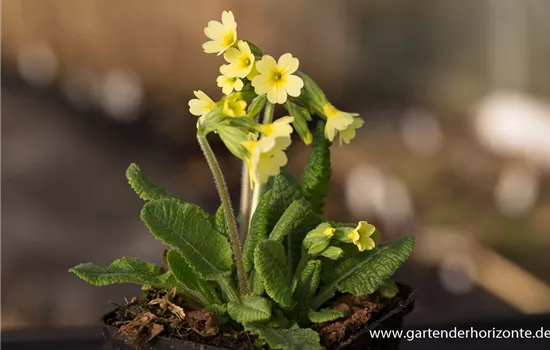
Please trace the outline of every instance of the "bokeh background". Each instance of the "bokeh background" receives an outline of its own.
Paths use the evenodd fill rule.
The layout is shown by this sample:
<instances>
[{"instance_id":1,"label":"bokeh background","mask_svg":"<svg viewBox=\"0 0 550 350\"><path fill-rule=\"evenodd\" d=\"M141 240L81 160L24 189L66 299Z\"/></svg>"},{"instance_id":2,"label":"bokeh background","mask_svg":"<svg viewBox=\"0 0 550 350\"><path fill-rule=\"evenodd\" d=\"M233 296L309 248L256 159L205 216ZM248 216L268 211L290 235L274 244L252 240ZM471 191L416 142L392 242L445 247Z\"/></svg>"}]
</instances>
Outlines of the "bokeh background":
<instances>
[{"instance_id":1,"label":"bokeh background","mask_svg":"<svg viewBox=\"0 0 550 350\"><path fill-rule=\"evenodd\" d=\"M138 217L142 203L127 185L124 173L130 162L137 162L147 174L177 194L214 212L219 202L205 162L194 139L196 117L188 113L187 102L197 88L216 98L221 95L215 81L222 58L202 53L203 29L209 20L219 19L222 10L232 9L237 19L239 36L253 41L275 57L288 51L300 58L301 68L317 80L337 107L362 114L366 122L351 145L333 149L334 176L325 214L340 222L366 219L380 226L387 240L408 233L418 237L414 255L395 276L418 291L416 310L406 321L414 325L485 320L550 312L550 17L550 3L546 0L397 0L303 1L49 0L3 0L2 5L2 295L2 330L96 324L103 313L139 292L138 286L91 287L66 271L72 266L87 261L105 264L123 255L160 263L163 247L150 235ZM214 143L236 202L238 198L240 163L218 143ZM289 169L299 176L308 149L297 142L289 152Z\"/></svg>"}]
</instances>

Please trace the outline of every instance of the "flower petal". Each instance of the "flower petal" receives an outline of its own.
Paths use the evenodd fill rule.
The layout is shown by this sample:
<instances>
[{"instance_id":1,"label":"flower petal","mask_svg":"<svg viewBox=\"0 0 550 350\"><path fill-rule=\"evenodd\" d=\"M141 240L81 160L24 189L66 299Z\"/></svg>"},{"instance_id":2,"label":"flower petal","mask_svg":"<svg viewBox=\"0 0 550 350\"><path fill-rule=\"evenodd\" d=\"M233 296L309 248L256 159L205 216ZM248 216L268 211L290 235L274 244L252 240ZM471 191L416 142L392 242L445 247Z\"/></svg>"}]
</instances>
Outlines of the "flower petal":
<instances>
[{"instance_id":1,"label":"flower petal","mask_svg":"<svg viewBox=\"0 0 550 350\"><path fill-rule=\"evenodd\" d=\"M299 77L295 75L290 75L286 77L287 82L285 85L286 92L291 96L295 97L299 96L304 85L304 84L303 80Z\"/></svg>"},{"instance_id":2,"label":"flower petal","mask_svg":"<svg viewBox=\"0 0 550 350\"><path fill-rule=\"evenodd\" d=\"M230 63L235 64L239 62L239 58L242 54L241 53L237 48L231 47L227 49L224 54L224 59Z\"/></svg>"},{"instance_id":3,"label":"flower petal","mask_svg":"<svg viewBox=\"0 0 550 350\"><path fill-rule=\"evenodd\" d=\"M272 56L268 55L264 55L261 60L257 62L256 67L256 68L260 74L269 74L271 70L277 67L277 64L275 60Z\"/></svg>"},{"instance_id":4,"label":"flower petal","mask_svg":"<svg viewBox=\"0 0 550 350\"><path fill-rule=\"evenodd\" d=\"M202 47L205 53L218 53L218 54L222 53L225 49L225 47L223 45L216 41L208 41L202 45Z\"/></svg>"},{"instance_id":5,"label":"flower petal","mask_svg":"<svg viewBox=\"0 0 550 350\"><path fill-rule=\"evenodd\" d=\"M299 66L299 60L291 55L290 53L285 53L280 57L278 61L277 66L285 71L285 73L290 74L294 73L298 68Z\"/></svg>"},{"instance_id":6,"label":"flower petal","mask_svg":"<svg viewBox=\"0 0 550 350\"><path fill-rule=\"evenodd\" d=\"M236 22L233 14L232 11L223 11L222 14L222 20L223 26L229 29L235 30L237 28L237 24Z\"/></svg>"}]
</instances>

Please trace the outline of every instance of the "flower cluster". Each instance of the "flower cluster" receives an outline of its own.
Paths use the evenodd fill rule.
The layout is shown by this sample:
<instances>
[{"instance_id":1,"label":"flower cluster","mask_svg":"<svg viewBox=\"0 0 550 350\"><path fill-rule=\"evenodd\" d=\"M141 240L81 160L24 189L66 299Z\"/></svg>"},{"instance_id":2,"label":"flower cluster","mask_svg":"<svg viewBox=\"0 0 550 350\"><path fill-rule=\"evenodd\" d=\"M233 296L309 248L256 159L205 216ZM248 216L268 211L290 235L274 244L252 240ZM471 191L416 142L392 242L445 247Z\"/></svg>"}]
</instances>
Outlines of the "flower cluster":
<instances>
[{"instance_id":1,"label":"flower cluster","mask_svg":"<svg viewBox=\"0 0 550 350\"><path fill-rule=\"evenodd\" d=\"M344 250L340 247L341 243L347 244L351 243L355 245L360 252L374 249L380 238L379 232L376 230L375 226L364 221L360 221L356 227L345 226L334 228L327 222L319 224L316 228L310 231L306 236L303 242L304 248L310 257L321 256L334 260L336 260L344 256Z\"/></svg>"},{"instance_id":2,"label":"flower cluster","mask_svg":"<svg viewBox=\"0 0 550 350\"><path fill-rule=\"evenodd\" d=\"M355 136L356 130L363 125L363 120L358 118L358 114L342 112L333 106L319 87L310 77L299 71L299 60L290 53L282 54L278 60L269 55L264 55L260 49L250 41L241 39L237 36L237 25L232 11L223 11L221 22L211 20L203 31L210 40L203 44L204 52L216 54L223 57L226 62L220 66L216 85L221 88L224 96L216 102L200 90L194 92L196 99L189 101L190 113L199 117L197 127L202 134L217 132L229 150L237 157L246 162L250 176L251 186L265 184L271 176L279 175L281 167L287 164L286 150L291 143L291 135L294 129L306 145L312 143L312 135L307 124L312 120L312 114L316 114L326 121L325 128L325 137L332 142L338 133L340 145L349 143ZM274 107L278 104L284 105L289 115L273 121ZM263 120L259 122L258 114L265 108Z\"/></svg>"}]
</instances>

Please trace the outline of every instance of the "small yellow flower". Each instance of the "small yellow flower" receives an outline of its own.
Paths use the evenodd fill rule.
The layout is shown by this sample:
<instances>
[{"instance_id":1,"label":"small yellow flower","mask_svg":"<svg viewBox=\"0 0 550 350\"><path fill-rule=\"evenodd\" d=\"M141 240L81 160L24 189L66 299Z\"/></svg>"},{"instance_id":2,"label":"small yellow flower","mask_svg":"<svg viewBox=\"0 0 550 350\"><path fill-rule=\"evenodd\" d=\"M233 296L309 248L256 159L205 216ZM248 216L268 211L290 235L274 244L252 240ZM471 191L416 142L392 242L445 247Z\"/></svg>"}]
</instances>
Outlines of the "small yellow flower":
<instances>
[{"instance_id":1,"label":"small yellow flower","mask_svg":"<svg viewBox=\"0 0 550 350\"><path fill-rule=\"evenodd\" d=\"M211 40L203 44L204 53L217 53L218 56L222 54L236 42L237 38L237 24L231 11L223 11L222 16L222 23L215 21L210 21L204 31L205 35Z\"/></svg>"},{"instance_id":2,"label":"small yellow flower","mask_svg":"<svg viewBox=\"0 0 550 350\"><path fill-rule=\"evenodd\" d=\"M360 115L356 113L349 113L341 111L336 109L332 104L328 103L323 106L323 113L327 119L325 127L325 136L328 140L333 141L336 134L338 132L344 131L354 123L354 118Z\"/></svg>"},{"instance_id":3,"label":"small yellow flower","mask_svg":"<svg viewBox=\"0 0 550 350\"><path fill-rule=\"evenodd\" d=\"M259 184L259 185L267 183L270 176L275 176L279 174L281 167L285 166L288 160L285 151L291 143L290 137L264 137L259 140L250 140L242 144L249 150L249 157L247 160L247 165L249 170L251 187L255 184Z\"/></svg>"},{"instance_id":4,"label":"small yellow flower","mask_svg":"<svg viewBox=\"0 0 550 350\"><path fill-rule=\"evenodd\" d=\"M222 65L220 68L221 75L217 78L217 86L222 88L222 92L226 95L232 94L233 90L237 91L241 91L244 85L242 81L236 77L230 77L227 73L227 69L228 65Z\"/></svg>"},{"instance_id":5,"label":"small yellow flower","mask_svg":"<svg viewBox=\"0 0 550 350\"><path fill-rule=\"evenodd\" d=\"M252 79L252 85L255 89L256 94L260 95L267 94L268 100L272 103L277 103L281 104L285 103L287 99L287 95L298 97L304 84L302 78L291 74L297 71L299 64L299 60L293 57L289 52L281 56L277 63L272 56L264 55L260 61L256 65L259 74Z\"/></svg>"},{"instance_id":6,"label":"small yellow flower","mask_svg":"<svg viewBox=\"0 0 550 350\"><path fill-rule=\"evenodd\" d=\"M363 126L364 122L364 120L360 118L354 118L353 123L350 125L345 129L340 131L339 136L339 144L341 147L343 142L347 144L349 144L351 140L355 138L356 133L356 129L358 129Z\"/></svg>"},{"instance_id":7,"label":"small yellow flower","mask_svg":"<svg viewBox=\"0 0 550 350\"><path fill-rule=\"evenodd\" d=\"M189 101L188 106L189 104L190 110L189 108L190 113L196 116L202 116L209 112L216 107L216 103L209 97L205 93L200 90L196 90L198 91L194 91L194 95L198 98L197 99L193 99Z\"/></svg>"},{"instance_id":8,"label":"small yellow flower","mask_svg":"<svg viewBox=\"0 0 550 350\"><path fill-rule=\"evenodd\" d=\"M370 224L365 221L360 221L355 229L350 233L348 237L352 240L352 243L356 245L361 252L365 250L371 250L375 248L376 244L373 238L371 237L376 230L375 226Z\"/></svg>"},{"instance_id":9,"label":"small yellow flower","mask_svg":"<svg viewBox=\"0 0 550 350\"><path fill-rule=\"evenodd\" d=\"M238 41L237 45L238 49L234 47L230 47L224 54L224 58L230 63L227 69L227 75L233 77L244 78L248 76L251 72L254 66L255 57L252 53L248 44L244 41Z\"/></svg>"},{"instance_id":10,"label":"small yellow flower","mask_svg":"<svg viewBox=\"0 0 550 350\"><path fill-rule=\"evenodd\" d=\"M286 116L276 120L272 123L268 124L262 124L258 126L257 131L261 132L265 137L289 137L293 130L292 126L290 125L294 120L294 118L290 116Z\"/></svg>"},{"instance_id":11,"label":"small yellow flower","mask_svg":"<svg viewBox=\"0 0 550 350\"><path fill-rule=\"evenodd\" d=\"M246 108L247 104L245 100L239 99L239 95L233 95L227 97L224 102L223 109L222 107L222 112L225 116L232 117L238 117L246 115Z\"/></svg>"}]
</instances>

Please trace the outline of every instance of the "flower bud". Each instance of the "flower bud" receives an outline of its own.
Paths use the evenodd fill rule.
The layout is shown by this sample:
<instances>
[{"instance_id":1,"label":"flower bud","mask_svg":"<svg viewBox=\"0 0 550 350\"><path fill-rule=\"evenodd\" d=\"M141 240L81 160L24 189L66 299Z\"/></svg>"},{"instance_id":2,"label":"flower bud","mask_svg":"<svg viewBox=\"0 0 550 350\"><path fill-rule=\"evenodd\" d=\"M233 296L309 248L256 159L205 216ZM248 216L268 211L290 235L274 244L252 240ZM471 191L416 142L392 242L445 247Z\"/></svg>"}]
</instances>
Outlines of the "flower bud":
<instances>
[{"instance_id":1,"label":"flower bud","mask_svg":"<svg viewBox=\"0 0 550 350\"><path fill-rule=\"evenodd\" d=\"M201 134L207 134L212 131L216 130L223 121L225 117L221 113L221 107L218 107L201 116L197 121L197 128Z\"/></svg>"},{"instance_id":2,"label":"flower bud","mask_svg":"<svg viewBox=\"0 0 550 350\"><path fill-rule=\"evenodd\" d=\"M308 250L314 245L323 244L330 241L330 240L334 234L335 229L331 227L329 223L321 223L314 229L309 232L304 239L303 243L304 247Z\"/></svg>"},{"instance_id":3,"label":"flower bud","mask_svg":"<svg viewBox=\"0 0 550 350\"><path fill-rule=\"evenodd\" d=\"M344 252L341 248L333 246L331 246L322 251L320 255L329 259L333 260L337 260L343 257L344 253Z\"/></svg>"},{"instance_id":4,"label":"flower bud","mask_svg":"<svg viewBox=\"0 0 550 350\"><path fill-rule=\"evenodd\" d=\"M312 112L320 116L324 116L323 111L323 106L328 103L328 99L326 97L324 93L318 85L308 76L302 72L296 72L297 75L303 80L304 84L301 95L299 96L299 100Z\"/></svg>"},{"instance_id":5,"label":"flower bud","mask_svg":"<svg viewBox=\"0 0 550 350\"><path fill-rule=\"evenodd\" d=\"M295 130L306 145L311 144L312 140L312 135L309 129L307 122L313 120L308 110L302 107L287 100L285 106L287 110L294 119L293 125Z\"/></svg>"},{"instance_id":6,"label":"flower bud","mask_svg":"<svg viewBox=\"0 0 550 350\"><path fill-rule=\"evenodd\" d=\"M230 152L238 158L244 160L248 157L249 154L247 149L243 144L249 139L248 135L249 133L239 128L227 125L220 125L217 130L219 134L221 139Z\"/></svg>"},{"instance_id":7,"label":"flower bud","mask_svg":"<svg viewBox=\"0 0 550 350\"><path fill-rule=\"evenodd\" d=\"M236 93L228 96L224 100L223 108L222 110L222 114L229 117L240 117L246 115L246 108L247 104L245 100L240 99L240 93Z\"/></svg>"},{"instance_id":8,"label":"flower bud","mask_svg":"<svg viewBox=\"0 0 550 350\"><path fill-rule=\"evenodd\" d=\"M261 125L261 124L257 122L253 119L251 119L247 117L236 117L228 119L229 125L239 128L246 131L255 133L257 130Z\"/></svg>"},{"instance_id":9,"label":"flower bud","mask_svg":"<svg viewBox=\"0 0 550 350\"><path fill-rule=\"evenodd\" d=\"M258 115L265 105L267 100L267 96L265 95L260 95L255 98L249 106L248 109L248 113L247 111L246 117L253 119Z\"/></svg>"}]
</instances>

